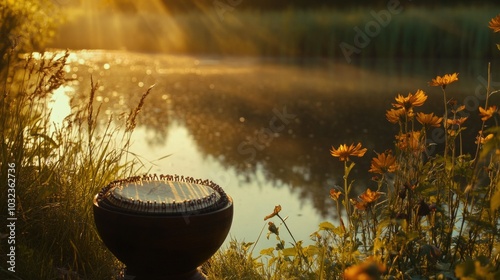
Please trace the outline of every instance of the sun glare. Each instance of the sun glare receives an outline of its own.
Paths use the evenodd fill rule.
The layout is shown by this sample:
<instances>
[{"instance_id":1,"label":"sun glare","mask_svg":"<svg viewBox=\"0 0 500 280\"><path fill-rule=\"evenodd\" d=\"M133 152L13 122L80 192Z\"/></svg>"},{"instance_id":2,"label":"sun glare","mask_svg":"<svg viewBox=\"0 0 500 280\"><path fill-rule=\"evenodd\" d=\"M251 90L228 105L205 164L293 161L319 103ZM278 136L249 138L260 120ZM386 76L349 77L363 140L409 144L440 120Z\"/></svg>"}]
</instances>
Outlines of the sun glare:
<instances>
[{"instance_id":1,"label":"sun glare","mask_svg":"<svg viewBox=\"0 0 500 280\"><path fill-rule=\"evenodd\" d=\"M166 6L160 0L140 1L128 1L110 0L106 1L90 0L76 5L67 7L65 12L68 22L67 27L60 32L61 38L79 48L100 49L131 49L171 51L184 51L184 35L181 27Z\"/></svg>"},{"instance_id":2,"label":"sun glare","mask_svg":"<svg viewBox=\"0 0 500 280\"><path fill-rule=\"evenodd\" d=\"M68 94L74 91L73 87L67 86L61 86L53 92L53 95L48 103L48 107L51 112L50 117L50 123L52 129L56 127L61 128L64 120L71 113L70 100Z\"/></svg>"}]
</instances>

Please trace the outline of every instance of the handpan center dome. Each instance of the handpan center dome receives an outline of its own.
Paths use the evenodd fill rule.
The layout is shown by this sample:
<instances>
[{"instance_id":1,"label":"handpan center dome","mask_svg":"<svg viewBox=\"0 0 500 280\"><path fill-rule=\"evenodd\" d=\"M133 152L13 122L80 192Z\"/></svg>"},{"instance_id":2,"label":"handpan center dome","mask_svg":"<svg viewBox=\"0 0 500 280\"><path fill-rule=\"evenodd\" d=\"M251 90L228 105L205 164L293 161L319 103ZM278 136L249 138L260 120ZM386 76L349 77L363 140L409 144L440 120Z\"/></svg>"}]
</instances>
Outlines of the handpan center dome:
<instances>
[{"instance_id":1,"label":"handpan center dome","mask_svg":"<svg viewBox=\"0 0 500 280\"><path fill-rule=\"evenodd\" d=\"M223 207L227 204L227 197L223 190L217 185L207 180L194 179L189 177L182 177L166 175L150 175L141 177L134 177L123 180L118 180L111 183L100 192L97 197L97 203L102 207L112 210L129 213L149 215L182 215L194 213L205 213L217 210Z\"/></svg>"}]
</instances>

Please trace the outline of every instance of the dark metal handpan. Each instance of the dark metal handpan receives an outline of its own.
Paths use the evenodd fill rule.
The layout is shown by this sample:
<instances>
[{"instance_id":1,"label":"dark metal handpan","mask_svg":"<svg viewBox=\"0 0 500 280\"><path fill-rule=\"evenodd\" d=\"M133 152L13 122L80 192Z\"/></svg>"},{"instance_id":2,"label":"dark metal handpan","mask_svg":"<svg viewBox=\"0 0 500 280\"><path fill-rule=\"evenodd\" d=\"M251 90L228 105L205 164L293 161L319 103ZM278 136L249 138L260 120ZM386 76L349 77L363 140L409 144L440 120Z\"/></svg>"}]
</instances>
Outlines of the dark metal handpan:
<instances>
[{"instance_id":1,"label":"dark metal handpan","mask_svg":"<svg viewBox=\"0 0 500 280\"><path fill-rule=\"evenodd\" d=\"M220 187L211 181L196 179L189 177L156 174L113 181L94 197L93 205L95 222L100 236L104 243L113 254L126 265L126 274L132 279L138 280L143 279L205 279L197 268L211 257L223 243L231 226L233 214L233 201Z\"/></svg>"}]
</instances>

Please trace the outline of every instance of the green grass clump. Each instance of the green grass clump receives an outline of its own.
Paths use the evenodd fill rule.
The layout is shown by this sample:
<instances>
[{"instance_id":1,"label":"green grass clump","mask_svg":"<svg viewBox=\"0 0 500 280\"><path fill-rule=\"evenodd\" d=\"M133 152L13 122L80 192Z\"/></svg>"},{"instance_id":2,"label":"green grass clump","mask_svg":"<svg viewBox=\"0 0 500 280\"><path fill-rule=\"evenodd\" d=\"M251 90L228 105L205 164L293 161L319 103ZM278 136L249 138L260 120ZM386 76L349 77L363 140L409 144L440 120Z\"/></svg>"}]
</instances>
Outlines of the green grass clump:
<instances>
[{"instance_id":1,"label":"green grass clump","mask_svg":"<svg viewBox=\"0 0 500 280\"><path fill-rule=\"evenodd\" d=\"M47 103L54 91L60 89L67 82L65 68L69 53L38 56L34 54L21 59L14 48L6 56L8 64L5 69L0 100L0 113L2 117L0 123L0 180L7 183L13 168L15 177L16 257L16 273L9 273L5 253L1 257L0 274L2 278L37 279L111 279L118 275L119 265L111 253L106 250L99 238L94 225L92 210L92 197L105 185L116 178L127 177L137 173L140 166L127 152L131 135L136 125L136 118L150 90L144 93L138 106L122 119L115 119L111 116L103 121L100 115L100 105L95 102L94 97L99 85L93 82L85 103L72 102L71 114L60 124L50 123L51 112ZM7 204L1 203L2 220L7 221ZM2 237L1 252L8 252L10 244ZM7 201L7 191L2 191L0 197L1 201ZM76 96L77 100L82 100L83 96Z\"/></svg>"}]
</instances>

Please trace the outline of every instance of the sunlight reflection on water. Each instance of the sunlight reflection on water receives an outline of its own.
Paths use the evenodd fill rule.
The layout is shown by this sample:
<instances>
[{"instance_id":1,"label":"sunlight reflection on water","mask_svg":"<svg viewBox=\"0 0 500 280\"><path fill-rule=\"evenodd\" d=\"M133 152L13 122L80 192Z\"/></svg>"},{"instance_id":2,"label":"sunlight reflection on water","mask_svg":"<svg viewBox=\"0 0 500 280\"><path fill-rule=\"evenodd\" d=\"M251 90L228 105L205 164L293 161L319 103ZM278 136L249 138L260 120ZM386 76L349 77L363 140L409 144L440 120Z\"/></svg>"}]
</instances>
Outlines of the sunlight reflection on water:
<instances>
[{"instance_id":1,"label":"sunlight reflection on water","mask_svg":"<svg viewBox=\"0 0 500 280\"><path fill-rule=\"evenodd\" d=\"M205 156L199 151L188 130L184 127L173 123L169 128L169 139L161 146L150 148L143 137L135 137L133 143L131 151L140 155L156 155L160 157L166 155L170 156L156 163L155 158L148 158L156 165L151 169L151 173L182 174L198 178L207 178L217 183L234 199L234 213L233 224L229 235L239 241L252 242L256 240L264 224L264 217L273 211L274 205L281 204L283 208L283 216L289 216L287 223L296 238L302 239L308 245L308 236L315 230L322 219L315 209L309 205L303 203L299 193L293 193L285 184L278 189L265 179L264 172L261 168L252 182L245 182L235 169L227 169L211 156ZM256 254L261 249L275 246L276 240L272 236L268 241L265 237L267 226L256 248ZM138 135L144 135L148 133L143 129L139 128L134 132ZM290 237L285 233L283 228L283 240L291 241ZM231 240L228 236L226 244ZM278 221L273 221L278 225Z\"/></svg>"},{"instance_id":2,"label":"sunlight reflection on water","mask_svg":"<svg viewBox=\"0 0 500 280\"><path fill-rule=\"evenodd\" d=\"M276 204L281 204L283 208L283 217L288 216L287 223L296 238L308 244L309 236L324 218L314 207L306 202L299 192L291 190L286 183L278 185L267 178L267 171L261 166L257 168L255 174L250 180L234 168L221 165L218 157L205 154L183 123L173 122L165 124L168 136L152 144L151 141L157 132L139 125L134 132L130 152L139 155L141 161L145 162L147 171L153 173L188 175L197 178L210 179L223 187L233 198L235 205L233 224L226 245L233 237L239 241L255 242L265 224L265 229L254 251L257 254L261 249L275 246L277 241L274 236L266 239L268 221L264 222L263 218L270 213ZM151 63L144 63L140 53L135 58L127 53L112 54L100 51L82 51L70 53L69 60L68 74L73 79L68 86L61 87L54 93L48 106L52 109L51 121L60 127L64 118L71 113L70 98L75 96L85 102L88 94L90 76L101 85L95 97L96 104L102 104L105 115L109 115L118 110L135 106L130 100L132 96L126 93L136 88L137 93L145 85L166 76L177 75L211 76L224 75L229 73L243 76L247 73L255 71L255 63L248 60L232 67L222 66L218 68L220 61L216 59L181 57L174 59L167 56L160 57L160 61L149 58ZM173 89L182 91L193 87L197 82L190 79L187 84L182 79L173 83ZM159 89L160 101L170 104L174 102L172 96L179 93ZM211 81L205 86L207 90L215 90L217 81ZM282 238L287 241L292 240L283 229ZM241 123L245 122L245 117L241 116L234 121ZM169 155L160 161L156 159ZM169 110L163 113L170 116Z\"/></svg>"},{"instance_id":3,"label":"sunlight reflection on water","mask_svg":"<svg viewBox=\"0 0 500 280\"><path fill-rule=\"evenodd\" d=\"M296 239L309 242L309 235L317 229L319 223L325 220L335 223L335 210L328 191L342 180L342 165L329 155L330 146L361 141L369 150L364 159L357 159L356 169L351 174L360 188L373 187L368 169L371 156L392 146L394 129L385 121L385 110L390 107L396 93L408 93L424 87L433 75L425 72L432 69L440 75L449 69L461 73L462 87L456 87L454 93L460 101L476 87L476 69L453 69L454 65L443 64L446 69L434 68L422 61L414 62L402 72L399 61L385 64L352 65L323 61L312 63L235 58L179 56L96 50L71 52L67 74L74 79L59 94L63 100L61 104L68 104L68 96L83 102L87 100L90 87L90 77L100 85L95 99L107 115L128 112L135 107L143 92L151 85L156 84L139 116L139 124L133 134L131 152L139 155L146 165L145 170L154 173L175 174L213 180L235 199L235 214L230 235L240 241L252 242L256 240L265 222L263 218L272 212L275 205L282 204L282 216L289 216L287 223ZM268 135L260 132L268 130L277 110L284 111L297 116L281 130ZM255 157L248 161L239 148L244 141L259 141L267 135L267 142L254 146ZM267 226L255 251L276 245L274 237L266 240ZM440 94L429 94L427 111L439 108ZM53 104L54 111L60 111L58 118L65 114L68 107ZM282 226L282 236L287 242L292 240Z\"/></svg>"},{"instance_id":4,"label":"sunlight reflection on water","mask_svg":"<svg viewBox=\"0 0 500 280\"><path fill-rule=\"evenodd\" d=\"M70 95L74 93L74 88L70 86L62 86L54 91L47 105L51 111L50 118L50 123L52 128L61 127L65 118L71 113L70 100L69 94Z\"/></svg>"}]
</instances>

